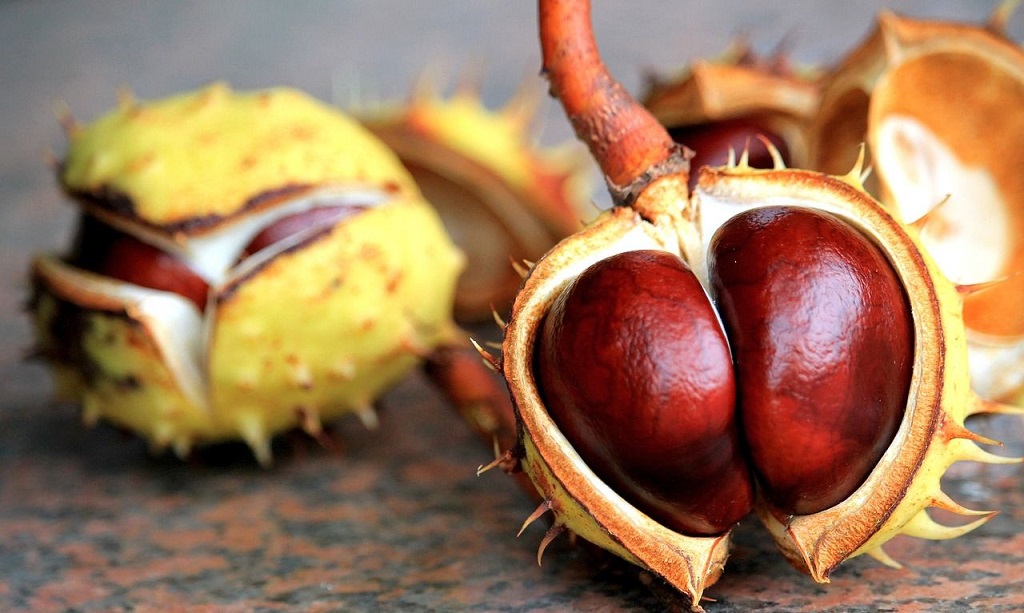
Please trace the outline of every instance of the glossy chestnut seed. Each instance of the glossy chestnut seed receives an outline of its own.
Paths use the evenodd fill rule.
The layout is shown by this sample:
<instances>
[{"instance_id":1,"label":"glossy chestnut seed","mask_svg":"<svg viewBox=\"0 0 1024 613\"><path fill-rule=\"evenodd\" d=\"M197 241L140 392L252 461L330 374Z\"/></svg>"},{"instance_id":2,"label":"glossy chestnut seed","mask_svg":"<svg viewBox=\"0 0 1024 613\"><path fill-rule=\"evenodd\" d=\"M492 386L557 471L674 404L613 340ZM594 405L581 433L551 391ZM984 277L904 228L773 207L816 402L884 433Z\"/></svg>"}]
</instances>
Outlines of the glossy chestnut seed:
<instances>
[{"instance_id":1,"label":"glossy chestnut seed","mask_svg":"<svg viewBox=\"0 0 1024 613\"><path fill-rule=\"evenodd\" d=\"M748 152L748 164L754 168L770 169L774 167L774 162L768 148L761 139L765 137L778 151L787 166L791 160L787 143L780 137L755 120L739 118L719 121L703 124L673 128L669 130L673 140L693 150L694 156L690 162L693 171L690 177L691 190L696 184L700 174L695 170L705 166L723 166L728 162L731 149L738 158L744 150Z\"/></svg>"},{"instance_id":2,"label":"glossy chestnut seed","mask_svg":"<svg viewBox=\"0 0 1024 613\"><path fill-rule=\"evenodd\" d=\"M320 206L279 218L264 228L248 243L240 257L242 259L299 232L315 227L327 228L344 219L366 210L366 206L346 204L343 205Z\"/></svg>"},{"instance_id":3,"label":"glossy chestnut seed","mask_svg":"<svg viewBox=\"0 0 1024 613\"><path fill-rule=\"evenodd\" d=\"M118 230L89 215L83 215L80 220L77 232L71 250L66 258L70 264L95 273L147 288L175 293L193 302L200 311L204 311L207 301L208 283L180 259L156 247Z\"/></svg>"},{"instance_id":4,"label":"glossy chestnut seed","mask_svg":"<svg viewBox=\"0 0 1024 613\"><path fill-rule=\"evenodd\" d=\"M902 419L908 397L913 358L913 322L906 294L891 264L877 246L860 231L831 214L799 208L779 206L750 210L727 221L712 238L709 257L710 278L718 307L731 342L736 369L740 423L757 479L770 503L783 514L804 515L821 511L843 501L861 485L891 442Z\"/></svg>"},{"instance_id":5,"label":"glossy chestnut seed","mask_svg":"<svg viewBox=\"0 0 1024 613\"><path fill-rule=\"evenodd\" d=\"M560 295L543 321L535 355L539 391L552 418L593 472L636 507L671 528L688 535L720 535L749 512L753 496L750 476L741 450L735 420L735 386L728 344L705 292L691 270L675 255L658 251L631 251L607 258L584 271Z\"/></svg>"}]
</instances>

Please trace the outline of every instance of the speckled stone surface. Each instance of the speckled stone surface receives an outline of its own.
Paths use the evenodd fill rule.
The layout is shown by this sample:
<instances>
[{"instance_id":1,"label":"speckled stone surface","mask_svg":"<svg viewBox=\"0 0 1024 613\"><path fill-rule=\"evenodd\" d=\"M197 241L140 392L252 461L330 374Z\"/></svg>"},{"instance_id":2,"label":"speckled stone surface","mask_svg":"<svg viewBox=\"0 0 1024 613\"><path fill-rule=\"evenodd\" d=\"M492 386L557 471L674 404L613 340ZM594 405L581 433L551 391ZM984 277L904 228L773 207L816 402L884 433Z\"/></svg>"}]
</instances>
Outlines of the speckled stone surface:
<instances>
[{"instance_id":1,"label":"speckled stone surface","mask_svg":"<svg viewBox=\"0 0 1024 613\"><path fill-rule=\"evenodd\" d=\"M328 448L296 434L275 441L275 466L261 470L241 445L207 449L188 462L149 455L143 442L107 427L84 428L74 407L55 404L45 369L21 358L30 343L27 320L20 311L28 254L65 241L71 217L45 164L48 150L61 151L61 138L52 111L60 100L85 119L111 104L121 84L151 98L223 78L240 87L293 84L328 99L343 100L360 82L361 91L398 96L428 61L464 67L478 60L487 68L483 95L496 104L537 67L533 2L450 1L441 8L395 0L369 2L136 3L17 1L0 4L0 292L0 611L686 611L687 600L623 562L562 537L551 544L540 567L535 562L543 521L514 536L535 504L500 471L474 475L492 452L468 430L422 376L412 376L383 398L380 429L368 433L355 418L334 423ZM817 585L785 564L753 518L740 525L725 576L706 592L708 611L1015 611L1024 609L1024 467L959 464L944 479L949 494L967 506L1001 512L979 530L954 541L929 542L899 537L886 550L906 567L895 571L865 557L841 566L830 585ZM745 30L765 48L789 33L798 57L828 61L864 33L879 2L752 2L721 0L712 13L695 1L674 2L597 3L598 34L612 67L633 88L643 68L676 66L688 58L720 51L730 36ZM1024 419L1001 417L972 420L973 429L1007 442L1000 455L1024 454ZM921 1L891 3L908 12L981 19L993 2ZM549 140L568 134L556 106L542 108Z\"/></svg>"},{"instance_id":2,"label":"speckled stone surface","mask_svg":"<svg viewBox=\"0 0 1024 613\"><path fill-rule=\"evenodd\" d=\"M50 406L36 398L42 377L31 377L8 387L0 426L5 441L0 455L0 609L7 611L332 610L444 611L685 610L687 601L619 560L560 538L549 547L539 568L534 555L544 529L538 522L516 540L515 531L534 506L509 478L497 471L476 478L475 467L488 459L488 450L468 432L423 379L415 376L384 398L380 430L368 433L356 420L342 420L331 433L338 446L328 450L299 435L283 437L275 446L276 465L268 470L257 468L244 448L232 446L208 450L189 462L149 457L142 442L108 428L82 429L72 408ZM887 550L907 567L895 571L868 559L854 559L838 570L829 586L818 586L785 564L753 518L740 526L725 577L707 591L709 611L776 610L1012 611L1024 607L1024 493L1019 465L952 470L946 484L955 498L968 505L1002 512L972 535L948 542L926 542L900 537ZM975 424L978 430L1018 441L1006 453L1024 453L1024 429L1019 420L1003 418Z\"/></svg>"}]
</instances>

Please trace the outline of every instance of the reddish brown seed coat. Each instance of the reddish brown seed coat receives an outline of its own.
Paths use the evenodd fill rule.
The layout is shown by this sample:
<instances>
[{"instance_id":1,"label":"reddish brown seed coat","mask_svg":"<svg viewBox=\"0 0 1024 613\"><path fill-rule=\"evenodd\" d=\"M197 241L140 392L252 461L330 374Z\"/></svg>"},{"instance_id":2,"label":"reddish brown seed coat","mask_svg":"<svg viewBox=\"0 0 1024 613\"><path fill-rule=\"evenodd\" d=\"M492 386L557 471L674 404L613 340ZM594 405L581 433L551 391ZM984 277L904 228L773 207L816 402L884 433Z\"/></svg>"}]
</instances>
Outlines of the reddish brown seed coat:
<instances>
[{"instance_id":1,"label":"reddish brown seed coat","mask_svg":"<svg viewBox=\"0 0 1024 613\"><path fill-rule=\"evenodd\" d=\"M115 229L90 216L83 216L68 259L71 264L92 272L143 287L176 293L192 301L201 312L207 306L208 283L180 259L156 247Z\"/></svg>"},{"instance_id":2,"label":"reddish brown seed coat","mask_svg":"<svg viewBox=\"0 0 1024 613\"><path fill-rule=\"evenodd\" d=\"M321 206L280 218L259 232L249 243L243 251L243 258L297 233L315 227L327 227L367 209L365 206L349 205L333 205L331 206Z\"/></svg>"},{"instance_id":3,"label":"reddish brown seed coat","mask_svg":"<svg viewBox=\"0 0 1024 613\"><path fill-rule=\"evenodd\" d=\"M689 268L675 255L656 251L632 251L605 259L584 272L560 295L545 320L536 351L538 385L550 414L590 468L627 500L673 529L692 535L721 534L749 512L752 502L752 486L739 444L734 414L734 380L727 343L707 296Z\"/></svg>"},{"instance_id":4,"label":"reddish brown seed coat","mask_svg":"<svg viewBox=\"0 0 1024 613\"><path fill-rule=\"evenodd\" d=\"M913 360L913 322L903 286L881 251L865 235L828 213L788 207L769 207L742 213L725 224L712 239L709 258L711 280L719 310L728 333L736 365L740 422L758 480L771 504L785 514L804 515L827 509L850 496L875 466L894 437L906 406Z\"/></svg>"},{"instance_id":5,"label":"reddish brown seed coat","mask_svg":"<svg viewBox=\"0 0 1024 613\"><path fill-rule=\"evenodd\" d=\"M774 167L774 161L768 148L762 139L766 139L776 149L786 165L791 161L788 146L782 138L766 129L762 124L750 119L732 119L703 124L673 128L668 131L675 141L693 150L695 155L690 159L690 165L693 170L689 180L691 189L695 187L699 176L699 168L706 166L717 167L727 165L731 151L737 160L745 150L748 155L748 164L753 168L769 169Z\"/></svg>"}]
</instances>

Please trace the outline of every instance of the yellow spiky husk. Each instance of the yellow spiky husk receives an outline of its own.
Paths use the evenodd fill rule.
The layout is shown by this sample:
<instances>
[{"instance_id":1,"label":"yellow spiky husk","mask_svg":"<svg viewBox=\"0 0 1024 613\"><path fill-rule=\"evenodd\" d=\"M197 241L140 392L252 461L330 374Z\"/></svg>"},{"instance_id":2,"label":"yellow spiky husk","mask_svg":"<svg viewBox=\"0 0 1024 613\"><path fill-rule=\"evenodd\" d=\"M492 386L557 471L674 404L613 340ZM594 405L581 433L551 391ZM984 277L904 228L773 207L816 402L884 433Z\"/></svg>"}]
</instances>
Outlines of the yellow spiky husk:
<instances>
[{"instance_id":1,"label":"yellow spiky husk","mask_svg":"<svg viewBox=\"0 0 1024 613\"><path fill-rule=\"evenodd\" d=\"M66 190L93 211L129 232L162 237L188 253L192 234L241 223L252 210L286 206L292 197L371 204L368 208L249 266L244 262L211 283L210 300L204 314L174 294L143 289L70 266L56 255L37 256L32 268L34 318L41 353L50 359L61 395L81 403L86 422L104 420L141 434L157 452L168 448L183 456L195 445L228 440L245 440L261 463L270 462L270 437L295 426L317 436L323 422L351 412L372 425L374 400L436 346L455 337L451 314L455 283L465 260L449 239L438 217L391 152L355 122L330 107L292 89L237 93L217 86L149 103L130 101L90 125L76 129L61 176ZM131 207L102 208L112 202L98 197L113 192ZM202 329L182 342L184 327Z\"/></svg>"},{"instance_id":2,"label":"yellow spiky husk","mask_svg":"<svg viewBox=\"0 0 1024 613\"><path fill-rule=\"evenodd\" d=\"M274 194L275 190L297 186L362 185L416 192L415 186L384 145L365 132L354 120L294 89L281 88L248 92L234 91L225 84L215 83L201 89L150 102L123 98L119 107L69 134L69 147L60 169L61 184L75 196L111 193L127 196L131 205L130 215L145 224L157 226L191 225L240 213L255 198ZM353 156L353 148L363 153Z\"/></svg>"}]
</instances>

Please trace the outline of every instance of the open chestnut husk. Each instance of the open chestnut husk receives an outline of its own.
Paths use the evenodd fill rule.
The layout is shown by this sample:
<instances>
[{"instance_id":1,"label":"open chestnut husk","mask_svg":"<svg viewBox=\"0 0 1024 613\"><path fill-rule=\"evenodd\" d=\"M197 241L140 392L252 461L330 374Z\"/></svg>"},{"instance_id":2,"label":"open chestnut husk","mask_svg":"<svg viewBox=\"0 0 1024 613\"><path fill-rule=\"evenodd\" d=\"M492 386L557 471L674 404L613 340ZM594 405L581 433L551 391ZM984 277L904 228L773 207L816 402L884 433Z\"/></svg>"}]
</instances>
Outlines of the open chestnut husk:
<instances>
[{"instance_id":1,"label":"open chestnut husk","mask_svg":"<svg viewBox=\"0 0 1024 613\"><path fill-rule=\"evenodd\" d=\"M533 126L540 89L524 83L504 106L491 110L482 103L478 85L463 80L449 97L440 94L436 85L426 73L417 83L408 99L400 103L365 104L355 111L356 117L397 155L441 217L449 234L468 258L457 287L454 311L458 322L490 321L493 313L507 314L521 281L508 261L536 260L560 239L573 233L597 214L590 198L593 188L592 165L576 142L553 147L540 147Z\"/></svg>"},{"instance_id":2,"label":"open chestnut husk","mask_svg":"<svg viewBox=\"0 0 1024 613\"><path fill-rule=\"evenodd\" d=\"M295 426L320 437L322 422L353 412L372 426L374 400L438 346L461 338L451 319L455 282L465 259L446 234L437 215L393 153L354 120L298 91L283 89L239 93L217 83L201 90L143 103L126 97L119 107L87 125L66 121L69 150L57 168L60 186L82 212L75 243L65 254L40 254L31 265L32 307L39 353L50 363L61 395L80 404L85 422L103 420L142 435L155 451L170 449L183 457L196 445L234 440L245 441L262 464L270 462L270 437Z\"/></svg>"},{"instance_id":3,"label":"open chestnut husk","mask_svg":"<svg viewBox=\"0 0 1024 613\"><path fill-rule=\"evenodd\" d=\"M888 208L919 230L922 243L950 280L980 290L965 295L964 317L968 333L972 385L985 397L1021 405L1024 399L1024 312L1018 307L1024 295L1024 179L1019 171L1021 158L1016 137L1024 126L1024 49L1004 35L1005 23L1015 3L1003 3L985 26L910 18L887 12L880 14L873 30L823 79L821 107L808 128L809 167L832 173L849 164L860 142L866 144L874 173L868 189Z\"/></svg>"},{"instance_id":4,"label":"open chestnut husk","mask_svg":"<svg viewBox=\"0 0 1024 613\"><path fill-rule=\"evenodd\" d=\"M696 169L706 166L723 166L731 156L746 150L749 165L755 168L773 168L773 148L788 166L802 167L807 157L806 126L818 108L819 87L817 70L794 66L782 49L768 56L757 55L745 40L738 40L720 57L695 61L678 75L670 77L652 76L640 101L668 130L673 140L695 151L690 165ZM690 179L691 189L696 184L698 173L693 172Z\"/></svg>"},{"instance_id":5,"label":"open chestnut husk","mask_svg":"<svg viewBox=\"0 0 1024 613\"><path fill-rule=\"evenodd\" d=\"M753 507L788 561L822 583L846 559L865 553L893 565L883 545L898 533L935 539L959 536L985 522L992 513L966 510L941 491L939 479L954 461L1020 462L985 452L977 443L993 443L963 426L967 415L1001 409L970 390L961 294L922 247L917 234L864 191L862 160L841 176L787 168L776 151L771 170L752 169L743 155L718 168L701 168L695 189L690 190L688 152L607 74L590 30L588 1L539 1L544 71L581 140L587 142L604 172L616 205L530 266L506 327L500 358L488 357L506 377L517 412L519 439L499 465L526 472L543 500L527 523L550 511L555 516L537 556L555 536L568 530L652 572L687 595L698 611L702 594L724 571L731 525ZM976 518L962 526L946 527L930 519L930 506ZM717 376L723 369L732 373L737 393L730 403L731 384Z\"/></svg>"}]
</instances>

